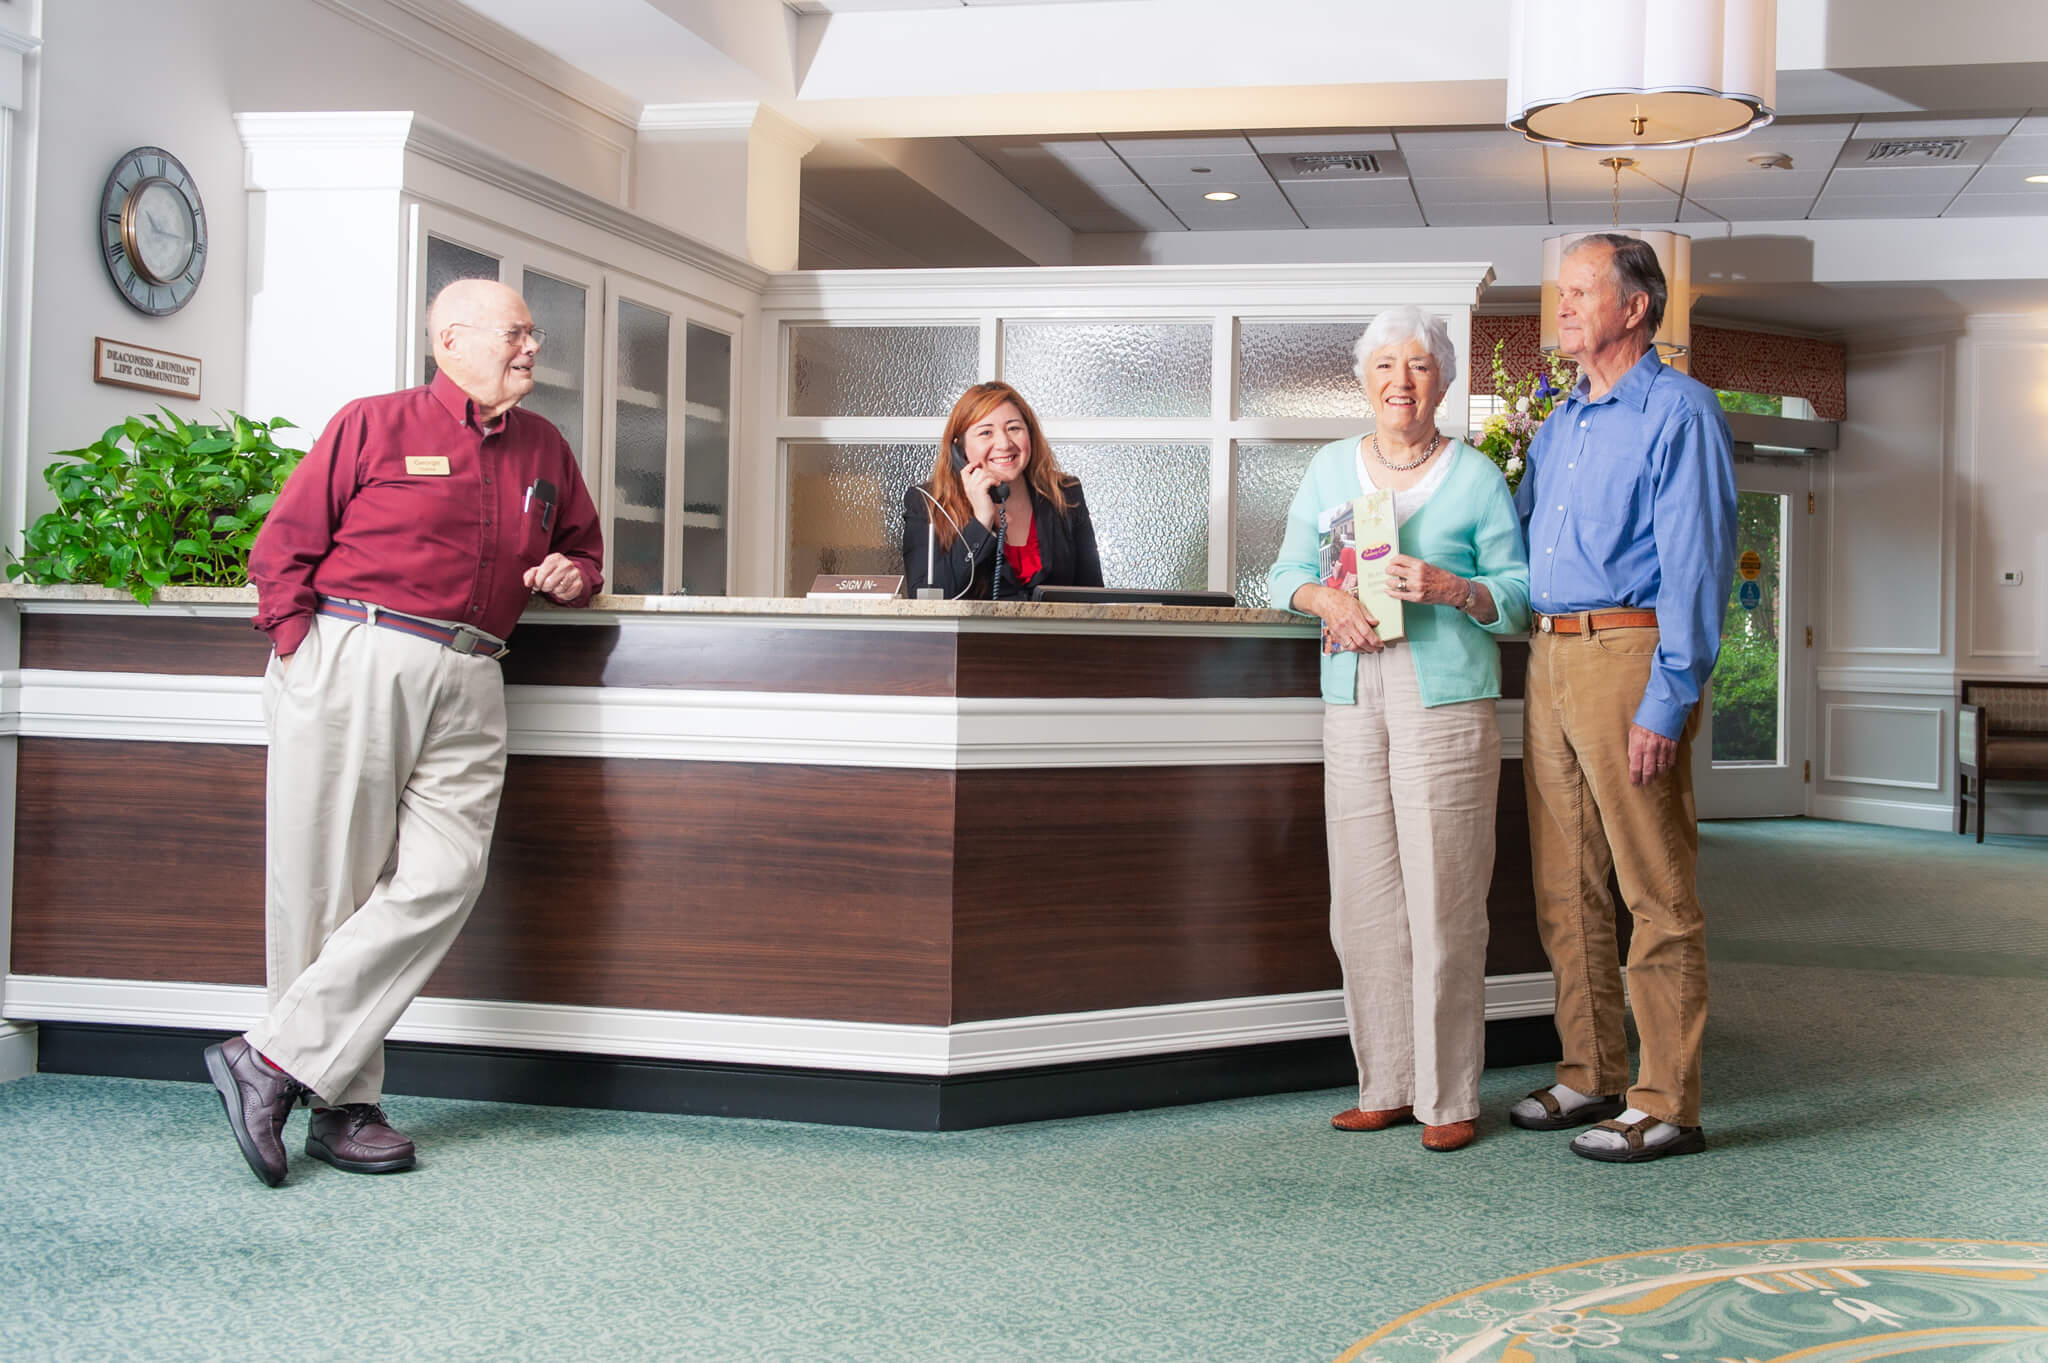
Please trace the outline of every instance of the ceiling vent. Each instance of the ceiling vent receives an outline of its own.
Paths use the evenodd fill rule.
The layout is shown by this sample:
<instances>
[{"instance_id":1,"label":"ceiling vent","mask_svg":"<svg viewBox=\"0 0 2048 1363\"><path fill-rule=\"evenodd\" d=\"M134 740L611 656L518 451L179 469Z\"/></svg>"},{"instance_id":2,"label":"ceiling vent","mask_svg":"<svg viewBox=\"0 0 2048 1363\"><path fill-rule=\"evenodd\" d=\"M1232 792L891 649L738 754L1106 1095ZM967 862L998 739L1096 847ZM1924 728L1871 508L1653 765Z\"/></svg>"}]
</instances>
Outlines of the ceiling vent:
<instances>
[{"instance_id":1,"label":"ceiling vent","mask_svg":"<svg viewBox=\"0 0 2048 1363\"><path fill-rule=\"evenodd\" d=\"M1261 152L1260 159L1273 179L1280 182L1309 182L1405 179L1408 174L1407 162L1400 151L1391 148L1383 150L1308 152Z\"/></svg>"},{"instance_id":2,"label":"ceiling vent","mask_svg":"<svg viewBox=\"0 0 2048 1363\"><path fill-rule=\"evenodd\" d=\"M1896 164L1901 162L1956 161L1961 159L1968 146L1968 139L1959 137L1924 138L1879 140L1869 144L1865 157L1866 163Z\"/></svg>"},{"instance_id":3,"label":"ceiling vent","mask_svg":"<svg viewBox=\"0 0 2048 1363\"><path fill-rule=\"evenodd\" d=\"M1292 155L1288 159L1290 167L1302 178L1353 178L1380 174L1377 157L1370 153L1321 153Z\"/></svg>"}]
</instances>

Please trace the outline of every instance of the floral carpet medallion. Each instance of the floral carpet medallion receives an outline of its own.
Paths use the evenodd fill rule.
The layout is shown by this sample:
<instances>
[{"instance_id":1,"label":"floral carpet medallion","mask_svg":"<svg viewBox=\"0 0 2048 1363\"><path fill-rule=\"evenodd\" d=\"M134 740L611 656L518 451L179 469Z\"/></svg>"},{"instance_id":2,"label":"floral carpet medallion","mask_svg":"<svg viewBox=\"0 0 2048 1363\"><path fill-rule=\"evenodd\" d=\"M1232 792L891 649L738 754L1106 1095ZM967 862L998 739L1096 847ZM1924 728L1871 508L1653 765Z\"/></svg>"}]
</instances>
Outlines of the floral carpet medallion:
<instances>
[{"instance_id":1,"label":"floral carpet medallion","mask_svg":"<svg viewBox=\"0 0 2048 1363\"><path fill-rule=\"evenodd\" d=\"M1477 1287L1404 1316L1347 1350L1338 1363L1742 1363L1857 1363L1908 1356L1920 1363L2048 1363L2048 1244L1949 1240L1848 1239L1774 1241L1689 1247L1589 1260Z\"/></svg>"}]
</instances>

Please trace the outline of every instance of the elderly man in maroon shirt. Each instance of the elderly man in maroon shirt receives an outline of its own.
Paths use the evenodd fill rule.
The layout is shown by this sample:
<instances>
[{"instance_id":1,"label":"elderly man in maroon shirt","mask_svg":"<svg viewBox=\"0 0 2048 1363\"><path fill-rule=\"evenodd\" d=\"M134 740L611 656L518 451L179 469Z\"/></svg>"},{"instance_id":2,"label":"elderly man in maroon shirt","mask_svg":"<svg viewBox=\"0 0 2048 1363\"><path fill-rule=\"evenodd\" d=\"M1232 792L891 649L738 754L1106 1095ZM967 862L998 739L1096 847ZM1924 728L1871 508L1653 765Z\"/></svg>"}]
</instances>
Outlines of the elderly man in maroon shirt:
<instances>
[{"instance_id":1,"label":"elderly man in maroon shirt","mask_svg":"<svg viewBox=\"0 0 2048 1363\"><path fill-rule=\"evenodd\" d=\"M569 446L549 421L515 407L534 385L533 365L543 338L518 293L492 281L461 281L441 291L429 313L437 375L428 386L353 402L337 414L281 492L251 555L261 627L275 644L263 691L269 742L266 867L268 1013L248 1034L206 1049L206 1063L244 1157L262 1182L275 1187L286 1178L285 1120L302 1097L315 1103L305 1152L348 1172L381 1173L412 1167L414 1143L390 1127L381 1108L384 1038L450 947L480 893L505 769L506 721L498 659L532 592L571 606L586 605L602 580L600 522Z\"/></svg>"}]
</instances>

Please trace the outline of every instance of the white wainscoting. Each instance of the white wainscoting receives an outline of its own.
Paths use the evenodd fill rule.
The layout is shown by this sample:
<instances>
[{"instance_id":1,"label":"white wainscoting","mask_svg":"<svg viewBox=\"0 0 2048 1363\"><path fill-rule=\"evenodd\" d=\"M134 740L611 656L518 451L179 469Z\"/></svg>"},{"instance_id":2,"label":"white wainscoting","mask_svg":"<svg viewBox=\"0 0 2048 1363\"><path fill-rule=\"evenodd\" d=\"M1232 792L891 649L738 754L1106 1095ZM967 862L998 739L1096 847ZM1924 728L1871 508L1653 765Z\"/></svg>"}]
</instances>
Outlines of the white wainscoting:
<instances>
[{"instance_id":1,"label":"white wainscoting","mask_svg":"<svg viewBox=\"0 0 2048 1363\"><path fill-rule=\"evenodd\" d=\"M1849 419L1840 424L1840 445L1827 463L1823 503L1829 588L1825 606L1824 647L1836 654L1941 655L1944 651L1944 588L1947 559L1948 490L1946 436L1949 407L1946 345L1936 344L1851 356L1847 371Z\"/></svg>"},{"instance_id":2,"label":"white wainscoting","mask_svg":"<svg viewBox=\"0 0 2048 1363\"><path fill-rule=\"evenodd\" d=\"M394 1040L782 1067L935 1076L981 1073L1337 1036L1347 1031L1341 993L1328 991L927 1026L426 998L416 999L390 1034ZM5 993L7 1015L47 1021L196 1029L246 1029L262 1016L265 992L259 987L8 975ZM1491 977L1487 980L1486 1015L1489 1020L1549 1016L1554 1006L1554 981L1548 972Z\"/></svg>"},{"instance_id":3,"label":"white wainscoting","mask_svg":"<svg viewBox=\"0 0 2048 1363\"><path fill-rule=\"evenodd\" d=\"M1919 706L1829 702L1824 705L1825 760L1823 776L1827 782L1939 791L1943 787L1946 709Z\"/></svg>"}]
</instances>

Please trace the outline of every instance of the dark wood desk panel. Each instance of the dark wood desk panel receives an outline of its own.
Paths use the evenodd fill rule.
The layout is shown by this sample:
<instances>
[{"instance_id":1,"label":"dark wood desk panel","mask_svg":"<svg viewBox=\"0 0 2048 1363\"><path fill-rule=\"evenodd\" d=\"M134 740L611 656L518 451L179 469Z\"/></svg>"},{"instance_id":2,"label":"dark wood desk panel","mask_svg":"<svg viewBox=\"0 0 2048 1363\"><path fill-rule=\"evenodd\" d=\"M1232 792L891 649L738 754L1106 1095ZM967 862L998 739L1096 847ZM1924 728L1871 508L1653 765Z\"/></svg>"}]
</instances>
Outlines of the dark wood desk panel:
<instances>
[{"instance_id":1,"label":"dark wood desk panel","mask_svg":"<svg viewBox=\"0 0 2048 1363\"><path fill-rule=\"evenodd\" d=\"M963 632L959 637L958 695L962 697L1203 698L1313 697L1319 694L1318 656L1313 638Z\"/></svg>"},{"instance_id":2,"label":"dark wood desk panel","mask_svg":"<svg viewBox=\"0 0 2048 1363\"><path fill-rule=\"evenodd\" d=\"M504 667L507 684L918 696L953 695L955 635L945 630L781 627L714 616L653 616L621 617L617 624L551 624L531 619L516 630Z\"/></svg>"},{"instance_id":3,"label":"dark wood desk panel","mask_svg":"<svg viewBox=\"0 0 2048 1363\"><path fill-rule=\"evenodd\" d=\"M488 883L470 922L426 990L429 995L662 1010L943 1025L949 1008L952 774L943 772L650 760L514 757L510 764Z\"/></svg>"},{"instance_id":4,"label":"dark wood desk panel","mask_svg":"<svg viewBox=\"0 0 2048 1363\"><path fill-rule=\"evenodd\" d=\"M1334 989L1340 980L1328 942L1328 896L1319 766L1294 764L961 773L957 829L954 965L955 1021Z\"/></svg>"},{"instance_id":5,"label":"dark wood desk panel","mask_svg":"<svg viewBox=\"0 0 2048 1363\"><path fill-rule=\"evenodd\" d=\"M255 985L264 984L263 870L265 749L243 746L19 738L11 970L23 974Z\"/></svg>"},{"instance_id":6,"label":"dark wood desk panel","mask_svg":"<svg viewBox=\"0 0 2048 1363\"><path fill-rule=\"evenodd\" d=\"M247 619L144 614L99 615L24 612L19 616L21 668L178 675L261 676L272 649L268 637L253 628Z\"/></svg>"}]
</instances>

